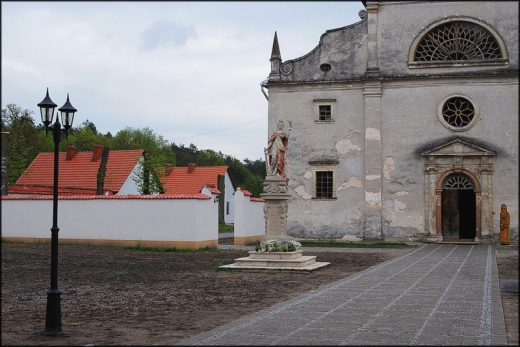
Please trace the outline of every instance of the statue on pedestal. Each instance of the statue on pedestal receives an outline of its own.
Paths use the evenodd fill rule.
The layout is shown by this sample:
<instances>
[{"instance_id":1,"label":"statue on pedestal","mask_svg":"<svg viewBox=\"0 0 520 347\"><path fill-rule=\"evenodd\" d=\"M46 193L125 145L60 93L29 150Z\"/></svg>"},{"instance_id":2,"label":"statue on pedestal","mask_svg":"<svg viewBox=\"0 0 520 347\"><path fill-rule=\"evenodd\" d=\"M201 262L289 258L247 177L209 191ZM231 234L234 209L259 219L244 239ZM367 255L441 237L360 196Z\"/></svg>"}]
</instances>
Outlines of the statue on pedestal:
<instances>
[{"instance_id":1,"label":"statue on pedestal","mask_svg":"<svg viewBox=\"0 0 520 347\"><path fill-rule=\"evenodd\" d=\"M285 153L288 147L288 141L291 129L292 129L292 122L289 121L289 130L287 133L284 129L284 121L280 120L278 123L278 130L274 131L269 139L268 143L268 147L264 149L266 156L266 162L267 176L279 176L284 178L286 177L285 166Z\"/></svg>"},{"instance_id":2,"label":"statue on pedestal","mask_svg":"<svg viewBox=\"0 0 520 347\"><path fill-rule=\"evenodd\" d=\"M288 201L291 195L288 192L288 179L286 171L285 156L288 146L289 135L292 128L292 122L289 121L289 131L284 131L284 121L280 120L277 126L277 130L273 132L268 141L268 147L264 149L266 156L266 166L267 176L264 182L264 193L260 196L265 200L264 211L266 226L266 234L263 239L266 240L275 239L280 242L295 239L286 235L287 221Z\"/></svg>"}]
</instances>

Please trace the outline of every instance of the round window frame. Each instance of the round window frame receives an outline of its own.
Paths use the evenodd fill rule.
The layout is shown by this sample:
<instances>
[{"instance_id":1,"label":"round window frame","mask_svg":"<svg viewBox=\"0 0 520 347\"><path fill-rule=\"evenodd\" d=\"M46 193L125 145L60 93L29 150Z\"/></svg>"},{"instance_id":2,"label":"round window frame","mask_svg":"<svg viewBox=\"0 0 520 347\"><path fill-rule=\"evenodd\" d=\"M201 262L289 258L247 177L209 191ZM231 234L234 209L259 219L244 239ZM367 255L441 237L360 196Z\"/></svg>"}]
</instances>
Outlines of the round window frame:
<instances>
[{"instance_id":1,"label":"round window frame","mask_svg":"<svg viewBox=\"0 0 520 347\"><path fill-rule=\"evenodd\" d=\"M321 63L319 67L322 72L326 73L332 70L332 66L331 65L327 63L323 63L322 65Z\"/></svg>"},{"instance_id":2,"label":"round window frame","mask_svg":"<svg viewBox=\"0 0 520 347\"><path fill-rule=\"evenodd\" d=\"M479 118L479 106L475 100L475 99L468 95L463 93L454 93L445 97L440 103L438 107L438 118L442 125L448 129L457 132L467 131L475 125ZM463 98L469 101L472 105L474 109L474 116L472 120L466 126L462 127L458 127L451 125L444 119L443 114L443 109L446 102L453 98Z\"/></svg>"}]
</instances>

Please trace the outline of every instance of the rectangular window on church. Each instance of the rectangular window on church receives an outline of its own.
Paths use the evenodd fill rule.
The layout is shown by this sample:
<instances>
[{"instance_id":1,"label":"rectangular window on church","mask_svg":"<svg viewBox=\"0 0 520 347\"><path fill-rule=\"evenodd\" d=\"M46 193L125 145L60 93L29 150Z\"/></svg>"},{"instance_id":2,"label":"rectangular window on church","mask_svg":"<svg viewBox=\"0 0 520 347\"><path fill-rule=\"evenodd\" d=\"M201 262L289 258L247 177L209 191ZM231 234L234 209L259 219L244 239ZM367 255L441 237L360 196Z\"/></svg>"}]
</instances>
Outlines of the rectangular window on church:
<instances>
[{"instance_id":1,"label":"rectangular window on church","mask_svg":"<svg viewBox=\"0 0 520 347\"><path fill-rule=\"evenodd\" d=\"M320 112L319 116L319 120L324 121L330 121L331 119L331 105L320 105L319 108L319 112Z\"/></svg>"},{"instance_id":2,"label":"rectangular window on church","mask_svg":"<svg viewBox=\"0 0 520 347\"><path fill-rule=\"evenodd\" d=\"M336 99L314 99L313 101L315 109L315 123L329 123L334 122L335 114L334 116L335 109L335 105Z\"/></svg>"},{"instance_id":3,"label":"rectangular window on church","mask_svg":"<svg viewBox=\"0 0 520 347\"><path fill-rule=\"evenodd\" d=\"M336 199L336 178L335 176L336 172L336 168L339 162L338 160L325 159L323 160L314 160L309 162L312 168L313 182L313 190L312 199L321 200L332 199Z\"/></svg>"},{"instance_id":4,"label":"rectangular window on church","mask_svg":"<svg viewBox=\"0 0 520 347\"><path fill-rule=\"evenodd\" d=\"M333 171L316 171L316 198L334 198L333 179Z\"/></svg>"}]
</instances>

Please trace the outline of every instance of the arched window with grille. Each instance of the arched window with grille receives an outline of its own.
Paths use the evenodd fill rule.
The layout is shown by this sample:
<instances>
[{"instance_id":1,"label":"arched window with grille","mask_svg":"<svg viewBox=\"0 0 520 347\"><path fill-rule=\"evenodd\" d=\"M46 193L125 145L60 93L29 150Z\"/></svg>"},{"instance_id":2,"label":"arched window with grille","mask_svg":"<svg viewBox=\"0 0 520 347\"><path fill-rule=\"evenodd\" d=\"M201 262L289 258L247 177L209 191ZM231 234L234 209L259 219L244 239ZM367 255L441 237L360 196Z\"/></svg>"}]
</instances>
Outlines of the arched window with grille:
<instances>
[{"instance_id":1,"label":"arched window with grille","mask_svg":"<svg viewBox=\"0 0 520 347\"><path fill-rule=\"evenodd\" d=\"M425 29L421 34L417 36L412 45L409 56L409 68L442 67L468 66L479 65L503 65L507 64L507 54L503 42L490 26L484 23L472 19L448 18L434 24Z\"/></svg>"}]
</instances>

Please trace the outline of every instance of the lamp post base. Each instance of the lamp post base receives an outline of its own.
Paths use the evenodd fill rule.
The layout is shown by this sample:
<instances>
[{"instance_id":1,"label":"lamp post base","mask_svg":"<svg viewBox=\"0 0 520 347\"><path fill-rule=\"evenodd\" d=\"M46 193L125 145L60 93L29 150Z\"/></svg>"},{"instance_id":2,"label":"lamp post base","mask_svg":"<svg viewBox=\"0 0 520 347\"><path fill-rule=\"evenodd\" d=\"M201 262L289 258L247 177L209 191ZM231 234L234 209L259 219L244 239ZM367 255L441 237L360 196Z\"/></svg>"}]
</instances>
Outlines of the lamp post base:
<instances>
[{"instance_id":1,"label":"lamp post base","mask_svg":"<svg viewBox=\"0 0 520 347\"><path fill-rule=\"evenodd\" d=\"M57 289L50 289L47 293L47 303L46 312L45 329L42 335L49 336L63 336L61 321L60 296L61 292Z\"/></svg>"}]
</instances>

